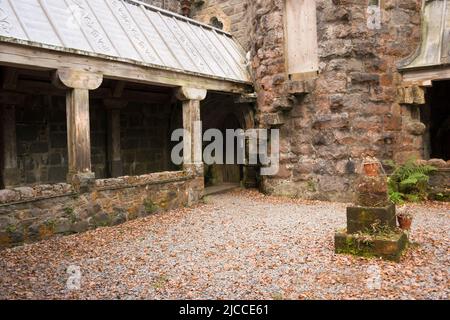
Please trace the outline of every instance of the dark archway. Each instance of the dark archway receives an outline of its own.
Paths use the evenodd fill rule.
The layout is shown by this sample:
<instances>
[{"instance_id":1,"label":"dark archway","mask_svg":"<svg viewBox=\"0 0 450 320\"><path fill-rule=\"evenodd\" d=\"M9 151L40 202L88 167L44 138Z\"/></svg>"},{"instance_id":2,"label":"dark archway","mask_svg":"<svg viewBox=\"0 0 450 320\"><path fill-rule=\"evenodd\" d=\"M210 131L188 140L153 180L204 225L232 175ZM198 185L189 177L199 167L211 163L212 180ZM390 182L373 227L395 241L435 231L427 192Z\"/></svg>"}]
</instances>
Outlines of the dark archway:
<instances>
[{"instance_id":1,"label":"dark archway","mask_svg":"<svg viewBox=\"0 0 450 320\"><path fill-rule=\"evenodd\" d=\"M253 105L249 103L236 103L236 96L216 93L209 93L207 97L202 103L201 114L201 118L203 122L203 128L204 132L209 129L217 129L221 131L226 138L226 129L236 130L241 129L246 130L250 128L254 128L253 117ZM239 185L245 179L244 166L238 164L235 160L235 164L223 164L205 165L205 184L207 187L225 184L230 184ZM225 161L227 155L225 145L223 152ZM236 148L234 154L237 161ZM208 143L204 143L205 148ZM235 148L237 147L235 142Z\"/></svg>"},{"instance_id":2,"label":"dark archway","mask_svg":"<svg viewBox=\"0 0 450 320\"><path fill-rule=\"evenodd\" d=\"M432 158L450 160L450 81L436 81L427 91L427 105L421 109L421 119L427 126L427 135L425 141L425 152L427 157Z\"/></svg>"}]
</instances>

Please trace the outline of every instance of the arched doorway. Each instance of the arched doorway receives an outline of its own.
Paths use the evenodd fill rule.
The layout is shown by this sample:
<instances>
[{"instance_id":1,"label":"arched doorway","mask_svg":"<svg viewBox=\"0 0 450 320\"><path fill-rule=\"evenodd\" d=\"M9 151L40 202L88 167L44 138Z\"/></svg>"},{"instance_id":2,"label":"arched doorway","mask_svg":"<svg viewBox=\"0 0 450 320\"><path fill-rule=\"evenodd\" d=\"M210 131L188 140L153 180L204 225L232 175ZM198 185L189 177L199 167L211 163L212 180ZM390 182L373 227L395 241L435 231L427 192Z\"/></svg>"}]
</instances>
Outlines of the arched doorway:
<instances>
[{"instance_id":1,"label":"arched doorway","mask_svg":"<svg viewBox=\"0 0 450 320\"><path fill-rule=\"evenodd\" d=\"M222 133L224 138L223 157L223 164L219 164L205 165L205 187L230 186L237 186L241 185L245 179L245 174L244 165L238 164L237 157L237 145L238 139L235 137L234 150L234 156L235 160L233 164L226 164L227 152L225 143L227 130L234 130L241 129L245 131L250 128L254 128L253 117L253 105L249 103L236 103L236 97L232 95L227 95L216 93L210 93L206 99L202 102L201 113L201 117L203 124L203 131L205 132L210 129L219 129ZM204 148L210 143L204 142Z\"/></svg>"}]
</instances>

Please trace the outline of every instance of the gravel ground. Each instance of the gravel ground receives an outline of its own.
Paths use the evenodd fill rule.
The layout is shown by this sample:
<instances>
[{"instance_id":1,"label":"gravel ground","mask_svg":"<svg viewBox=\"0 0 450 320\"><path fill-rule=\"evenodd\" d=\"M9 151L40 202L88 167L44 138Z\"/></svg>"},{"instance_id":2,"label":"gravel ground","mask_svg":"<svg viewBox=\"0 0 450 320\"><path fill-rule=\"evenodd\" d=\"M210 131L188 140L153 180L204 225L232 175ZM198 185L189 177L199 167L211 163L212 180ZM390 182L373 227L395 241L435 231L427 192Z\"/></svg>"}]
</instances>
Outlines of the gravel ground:
<instances>
[{"instance_id":1,"label":"gravel ground","mask_svg":"<svg viewBox=\"0 0 450 320\"><path fill-rule=\"evenodd\" d=\"M334 254L333 231L345 226L345 204L300 201L263 196L255 191L240 191L208 197L206 203L193 208L173 211L130 222L117 227L97 229L88 233L53 239L0 252L0 299L356 299L450 299L450 270L449 247L450 205L429 203L415 207L416 214L411 237L416 244L405 254L400 264L373 259L366 259ZM67 268L80 267L81 275L81 289L69 290L66 285L69 277Z\"/></svg>"}]
</instances>

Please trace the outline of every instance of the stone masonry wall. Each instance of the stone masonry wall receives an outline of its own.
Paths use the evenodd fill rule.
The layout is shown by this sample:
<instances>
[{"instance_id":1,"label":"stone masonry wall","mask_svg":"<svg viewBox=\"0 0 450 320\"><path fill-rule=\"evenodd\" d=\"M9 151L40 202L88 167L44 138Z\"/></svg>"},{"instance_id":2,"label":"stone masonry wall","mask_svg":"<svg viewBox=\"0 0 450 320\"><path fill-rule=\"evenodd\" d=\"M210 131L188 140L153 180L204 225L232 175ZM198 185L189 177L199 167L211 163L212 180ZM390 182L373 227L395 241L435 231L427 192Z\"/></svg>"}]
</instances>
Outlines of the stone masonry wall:
<instances>
[{"instance_id":1,"label":"stone masonry wall","mask_svg":"<svg viewBox=\"0 0 450 320\"><path fill-rule=\"evenodd\" d=\"M251 10L249 10L249 3L252 1L242 0L205 0L202 5L194 6L193 5L192 18L202 22L206 24L213 25L213 21L216 19L222 26L222 30L223 30L232 34L245 50L249 50L251 39L248 32L249 18L251 14Z\"/></svg>"},{"instance_id":2,"label":"stone masonry wall","mask_svg":"<svg viewBox=\"0 0 450 320\"><path fill-rule=\"evenodd\" d=\"M65 182L68 169L66 116L64 98L36 95L29 95L23 107L16 107L16 122L18 165L20 176L20 186L28 186L38 184L56 183ZM128 107L121 111L121 140L124 175L139 175L169 170L168 148L167 143L169 139L168 133L169 117L164 106L148 104L130 103ZM107 114L101 100L92 99L90 107L91 133L91 153L92 169L98 179L107 178Z\"/></svg>"},{"instance_id":3,"label":"stone masonry wall","mask_svg":"<svg viewBox=\"0 0 450 320\"><path fill-rule=\"evenodd\" d=\"M71 185L64 184L44 185L4 190L0 190L0 249L50 238L57 235L64 235L83 232L100 227L117 225L127 221L146 216L159 212L193 204L199 200L202 195L204 186L203 177L192 176L182 172L165 172L135 177L124 177L115 179L97 180L94 190L88 193L76 194Z\"/></svg>"},{"instance_id":4,"label":"stone masonry wall","mask_svg":"<svg viewBox=\"0 0 450 320\"><path fill-rule=\"evenodd\" d=\"M170 164L170 152L168 144L170 139L169 131L170 119L167 106L162 105L135 103L130 103L129 106L121 111L121 154L123 165L123 174L132 176L165 171L169 170Z\"/></svg>"},{"instance_id":5,"label":"stone masonry wall","mask_svg":"<svg viewBox=\"0 0 450 320\"><path fill-rule=\"evenodd\" d=\"M177 13L180 13L180 1L178 0L141 0L142 2L167 10Z\"/></svg>"},{"instance_id":6,"label":"stone masonry wall","mask_svg":"<svg viewBox=\"0 0 450 320\"><path fill-rule=\"evenodd\" d=\"M16 107L16 125L17 147L18 166L20 174L20 185L31 185L37 183L54 183L66 181L67 167L67 133L66 124L65 101L64 97L53 97L37 95L30 95L27 98L24 106Z\"/></svg>"},{"instance_id":7,"label":"stone masonry wall","mask_svg":"<svg viewBox=\"0 0 450 320\"><path fill-rule=\"evenodd\" d=\"M245 50L249 49L251 41L250 32L252 12L249 8L254 1L252 0L203 0L205 1L192 0L191 13L190 17L201 22L212 26L214 19L223 25L221 29L232 34ZM181 13L180 0L143 0L143 2L177 13Z\"/></svg>"},{"instance_id":8,"label":"stone masonry wall","mask_svg":"<svg viewBox=\"0 0 450 320\"><path fill-rule=\"evenodd\" d=\"M397 104L397 87L401 80L396 70L396 62L414 52L419 42L420 34L420 0L382 0L382 28L378 30L368 30L366 12L368 4L367 0L317 0L317 7L320 69L316 80L305 83L291 83L286 79L283 24L284 0L260 0L253 3L254 18L252 48L252 63L255 79L255 87L258 94L258 119L261 127L281 127L281 168L278 176L263 179L263 189L269 193L316 199L346 201L352 199L355 173L364 155L372 155L382 159L404 160L411 155L420 156L422 144L420 136L415 136L404 129L412 119L411 109ZM290 90L299 87L310 93L294 96Z\"/></svg>"}]
</instances>

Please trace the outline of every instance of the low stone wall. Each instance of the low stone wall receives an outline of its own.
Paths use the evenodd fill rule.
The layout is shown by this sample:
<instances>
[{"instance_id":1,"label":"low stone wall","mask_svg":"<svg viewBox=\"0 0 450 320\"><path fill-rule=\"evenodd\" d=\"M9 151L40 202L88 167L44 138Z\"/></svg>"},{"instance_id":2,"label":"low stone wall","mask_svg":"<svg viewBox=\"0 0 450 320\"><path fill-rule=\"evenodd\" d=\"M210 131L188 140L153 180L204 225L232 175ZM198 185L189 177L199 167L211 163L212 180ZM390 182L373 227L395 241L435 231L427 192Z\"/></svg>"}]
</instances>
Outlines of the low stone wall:
<instances>
[{"instance_id":1,"label":"low stone wall","mask_svg":"<svg viewBox=\"0 0 450 320\"><path fill-rule=\"evenodd\" d=\"M198 201L203 194L204 186L203 177L194 176L184 172L164 172L134 177L123 177L114 179L96 180L95 187L91 192L82 194L76 193L71 185L66 184L44 185L0 191L0 249L38 241L58 235L64 235L83 232L100 227L117 225L136 218L143 217L162 211L190 205Z\"/></svg>"},{"instance_id":2,"label":"low stone wall","mask_svg":"<svg viewBox=\"0 0 450 320\"><path fill-rule=\"evenodd\" d=\"M429 183L431 189L430 196L433 200L444 201L450 202L450 161L446 161L439 159L433 159L429 160L420 160L419 163L431 165L439 169L431 175Z\"/></svg>"}]
</instances>

